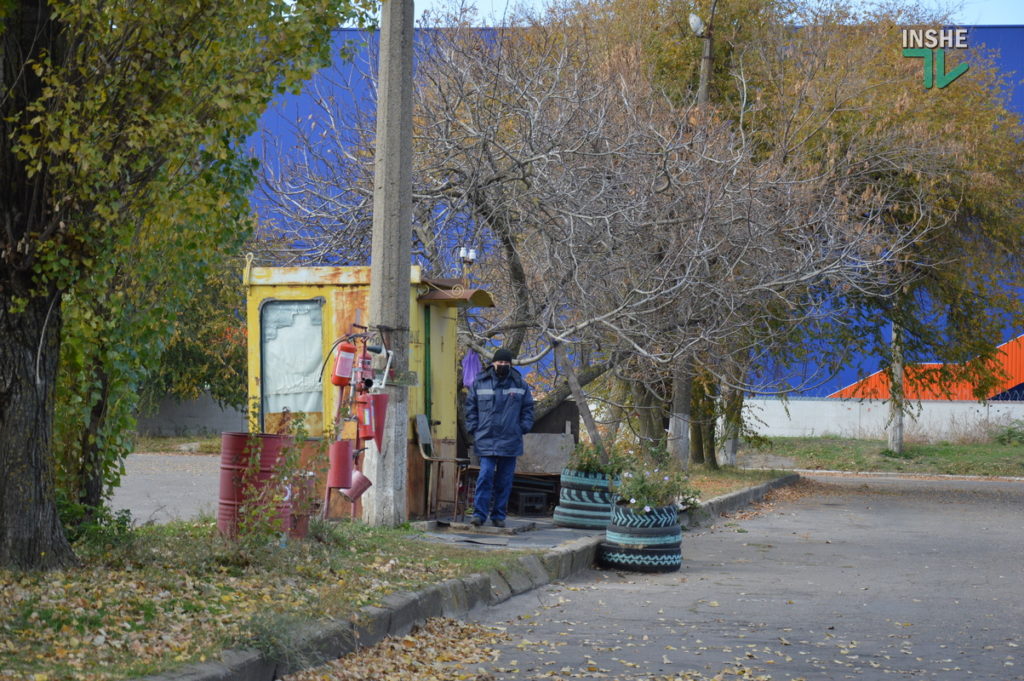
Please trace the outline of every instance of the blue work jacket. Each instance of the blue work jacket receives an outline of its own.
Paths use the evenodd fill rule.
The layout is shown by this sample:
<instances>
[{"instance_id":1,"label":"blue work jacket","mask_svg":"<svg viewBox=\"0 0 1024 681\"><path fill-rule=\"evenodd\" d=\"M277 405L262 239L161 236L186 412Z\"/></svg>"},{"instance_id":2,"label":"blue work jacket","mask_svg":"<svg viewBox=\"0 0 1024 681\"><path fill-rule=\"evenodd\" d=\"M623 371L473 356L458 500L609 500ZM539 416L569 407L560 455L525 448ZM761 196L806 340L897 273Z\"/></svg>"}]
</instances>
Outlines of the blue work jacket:
<instances>
[{"instance_id":1,"label":"blue work jacket","mask_svg":"<svg viewBox=\"0 0 1024 681\"><path fill-rule=\"evenodd\" d=\"M473 435L475 452L479 456L520 456L523 452L522 436L533 427L534 402L530 387L515 368L511 368L509 376L503 379L497 376L492 366L478 376L468 392L465 409L467 430Z\"/></svg>"}]
</instances>

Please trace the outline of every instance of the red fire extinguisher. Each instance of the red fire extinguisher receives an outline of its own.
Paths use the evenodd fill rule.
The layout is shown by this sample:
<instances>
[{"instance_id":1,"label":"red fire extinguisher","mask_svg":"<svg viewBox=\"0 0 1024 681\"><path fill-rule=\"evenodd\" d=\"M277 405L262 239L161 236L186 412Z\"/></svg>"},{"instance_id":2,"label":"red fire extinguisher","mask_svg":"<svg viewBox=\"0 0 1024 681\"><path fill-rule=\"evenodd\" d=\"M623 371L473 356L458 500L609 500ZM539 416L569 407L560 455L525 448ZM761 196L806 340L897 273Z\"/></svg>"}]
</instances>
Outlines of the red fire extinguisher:
<instances>
[{"instance_id":1,"label":"red fire extinguisher","mask_svg":"<svg viewBox=\"0 0 1024 681\"><path fill-rule=\"evenodd\" d=\"M373 404L370 394L362 392L357 395L356 400L358 423L358 437L362 440L368 440L373 438L375 434L375 422Z\"/></svg>"},{"instance_id":2,"label":"red fire extinguisher","mask_svg":"<svg viewBox=\"0 0 1024 681\"><path fill-rule=\"evenodd\" d=\"M359 373L358 380L362 382L368 380L372 381L374 377L374 371L372 365L372 357L368 352L364 351L360 358L358 372ZM369 384L364 386L368 388Z\"/></svg>"},{"instance_id":3,"label":"red fire extinguisher","mask_svg":"<svg viewBox=\"0 0 1024 681\"><path fill-rule=\"evenodd\" d=\"M331 378L332 384L343 387L349 385L353 372L353 366L355 358L356 349L355 345L346 341L338 344L336 359Z\"/></svg>"}]
</instances>

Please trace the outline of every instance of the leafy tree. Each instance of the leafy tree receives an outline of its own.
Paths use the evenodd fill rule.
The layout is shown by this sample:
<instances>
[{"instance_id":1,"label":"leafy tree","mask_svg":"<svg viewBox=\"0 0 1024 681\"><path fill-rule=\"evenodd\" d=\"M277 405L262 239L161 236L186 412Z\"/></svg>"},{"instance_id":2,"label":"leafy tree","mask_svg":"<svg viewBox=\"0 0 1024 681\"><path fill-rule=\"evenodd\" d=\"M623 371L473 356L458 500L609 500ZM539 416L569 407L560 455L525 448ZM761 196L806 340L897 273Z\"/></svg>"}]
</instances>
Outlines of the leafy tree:
<instances>
[{"instance_id":1,"label":"leafy tree","mask_svg":"<svg viewBox=\"0 0 1024 681\"><path fill-rule=\"evenodd\" d=\"M948 25L948 18L910 3L891 3L871 9L841 0L827 3L721 0L717 4L710 118L740 123L756 147L758 160L782 156L811 175L832 172L837 164L847 164L846 187L835 195L843 202L857 196L876 215L874 234L907 235L902 248L887 254L889 264L876 272L880 282L904 283L870 290L809 280L804 296L750 297L747 309L766 321L764 327L751 327L720 355L729 361L709 363L707 351L694 358L720 382L722 396L768 388L745 380L756 367L778 366L813 358L822 365L839 366L855 354L883 357L892 371L900 354L909 362L940 359L944 364L932 371L916 371L906 378L942 388L961 380L971 381L981 398L1000 372L993 358L1004 328L1021 319L1019 243L1023 224L1018 185L1024 154L1019 120L1006 107L1007 84L981 50L975 50L970 71L945 90L923 90L919 61L902 58L899 26ZM601 33L612 51L635 42L659 83L679 102L685 102L695 88L696 44L685 19L691 10L708 19L709 2L654 0L638 3L580 3L576 9L607 25ZM899 344L889 342L890 321L901 331ZM893 162L857 164L854 159L878 160L880 151ZM723 413L737 414L734 403Z\"/></svg>"},{"instance_id":2,"label":"leafy tree","mask_svg":"<svg viewBox=\"0 0 1024 681\"><path fill-rule=\"evenodd\" d=\"M973 384L977 398L985 398L1002 371L994 359L1005 328L1020 325L1024 311L1019 292L1024 275L1018 247L1024 234L1024 209L1019 200L1019 180L1024 158L1020 118L1007 108L1009 85L980 45L973 46L970 70L944 90L923 89L919 61L901 57L899 26L948 25L948 17L925 13L911 4L863 11L845 1L802 10L799 22L806 27L786 37L781 49L758 51L752 70L773 96L756 115L770 119L776 146L803 137L820 140L823 153L811 161L823 165L873 144L895 144L912 151L899 163L860 174L860 192L888 191L883 226L889 230L911 230L921 236L907 250L891 259L890 275L908 280L886 297L859 290L834 291L831 304L848 310L845 326L833 328L832 346L882 357L891 378L905 363L941 361L935 369L909 372L904 382L926 385L940 393L961 380ZM804 125L795 127L780 114L777 102L793 99L803 101ZM907 405L901 390L894 388L892 398L896 419ZM799 60L782 60L780 53L801 54ZM962 57L950 55L947 69Z\"/></svg>"},{"instance_id":3,"label":"leafy tree","mask_svg":"<svg viewBox=\"0 0 1024 681\"><path fill-rule=\"evenodd\" d=\"M191 291L190 305L187 314L178 314L173 332L156 371L144 387L143 409L154 406L157 399L167 397L191 401L207 393L221 406L244 408L247 401L247 348L244 292L240 276L243 267L240 257L225 257L209 268L205 278L199 281Z\"/></svg>"},{"instance_id":4,"label":"leafy tree","mask_svg":"<svg viewBox=\"0 0 1024 681\"><path fill-rule=\"evenodd\" d=\"M0 470L0 565L46 569L73 561L54 503L52 440L55 390L63 327L81 330L81 343L67 355L87 377L86 399L73 407L87 414L108 395L124 395L139 376L125 366L139 346L158 341L155 320L133 308L132 287L160 286L160 279L141 267L143 251L154 248L149 264L173 272L217 232L206 231L220 219L229 224L238 213L237 198L252 170L237 167L239 142L254 130L257 118L272 95L295 88L329 58L330 27L349 18L362 16L366 5L340 0L277 0L181 3L152 0L3 0L0 4L0 63L4 95L0 99L0 172L7 189L0 197ZM109 340L105 334L120 324L125 310L131 331ZM112 367L122 375L102 386L102 374ZM99 309L111 312L105 319L93 320Z\"/></svg>"},{"instance_id":5,"label":"leafy tree","mask_svg":"<svg viewBox=\"0 0 1024 681\"><path fill-rule=\"evenodd\" d=\"M142 398L162 390L194 399L209 379L216 395L244 404L245 341L230 311L240 306L240 287L234 286L235 300L226 300L225 264L237 264L227 255L241 247L250 231L249 207L245 197L251 184L251 160L239 157L213 164L186 185L174 204L181 207L170 213L174 222L148 220L139 231L138 246L113 253L110 260L117 262L115 275L98 287L96 277L84 278L64 300L65 322L56 396L55 451L57 493L64 522L89 521L119 482L124 458L131 452L136 412L143 407ZM224 190L234 186L228 205L219 206ZM229 375L223 379L212 370L213 361ZM191 229L177 229L183 220Z\"/></svg>"}]
</instances>

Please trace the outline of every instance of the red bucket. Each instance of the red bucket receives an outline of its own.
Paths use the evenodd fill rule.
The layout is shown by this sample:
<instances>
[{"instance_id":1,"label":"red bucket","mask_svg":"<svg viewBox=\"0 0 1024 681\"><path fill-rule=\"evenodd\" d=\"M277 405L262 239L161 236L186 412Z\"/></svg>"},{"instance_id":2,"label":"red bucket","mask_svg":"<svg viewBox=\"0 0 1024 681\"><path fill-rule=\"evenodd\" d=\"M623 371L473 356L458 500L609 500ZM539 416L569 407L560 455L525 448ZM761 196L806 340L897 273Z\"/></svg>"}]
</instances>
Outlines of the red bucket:
<instances>
[{"instance_id":1,"label":"red bucket","mask_svg":"<svg viewBox=\"0 0 1024 681\"><path fill-rule=\"evenodd\" d=\"M373 418L373 428L372 435L379 451L383 449L383 440L387 409L388 405L388 395L385 393L370 394L370 401L372 406Z\"/></svg>"},{"instance_id":2,"label":"red bucket","mask_svg":"<svg viewBox=\"0 0 1024 681\"><path fill-rule=\"evenodd\" d=\"M327 479L327 487L337 489L349 488L352 484L353 458L351 452L351 443L347 441L338 441L331 444L329 450L329 458L330 466Z\"/></svg>"},{"instance_id":3,"label":"red bucket","mask_svg":"<svg viewBox=\"0 0 1024 681\"><path fill-rule=\"evenodd\" d=\"M354 503L361 496L372 486L372 482L360 470L355 470L352 474L352 482L351 486L340 490L341 494L349 501Z\"/></svg>"}]
</instances>

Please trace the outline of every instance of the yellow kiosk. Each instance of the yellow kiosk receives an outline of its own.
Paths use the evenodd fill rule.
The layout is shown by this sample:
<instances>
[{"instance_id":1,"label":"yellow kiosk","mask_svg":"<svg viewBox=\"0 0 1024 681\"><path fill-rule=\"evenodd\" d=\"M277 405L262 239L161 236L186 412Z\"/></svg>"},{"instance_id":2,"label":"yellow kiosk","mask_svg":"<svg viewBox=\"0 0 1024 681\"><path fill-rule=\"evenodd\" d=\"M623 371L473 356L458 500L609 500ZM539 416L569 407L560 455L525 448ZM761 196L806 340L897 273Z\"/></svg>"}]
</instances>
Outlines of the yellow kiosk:
<instances>
[{"instance_id":1,"label":"yellow kiosk","mask_svg":"<svg viewBox=\"0 0 1024 681\"><path fill-rule=\"evenodd\" d=\"M328 378L333 361L331 350L339 339L351 333L358 318L366 324L369 303L370 267L254 267L248 264L243 275L247 294L248 390L251 405L250 432L281 432L286 414L303 413L310 437L322 438L338 409L339 391ZM455 468L457 429L458 367L456 320L458 307L490 307L494 303L487 291L465 288L463 280L426 278L417 265L410 270L409 416L409 431L407 506L412 519L454 506L457 496ZM427 488L428 463L415 432L416 418L431 426L432 458L450 461L439 465L433 476L435 491ZM341 436L351 438L356 425L349 420Z\"/></svg>"}]
</instances>

